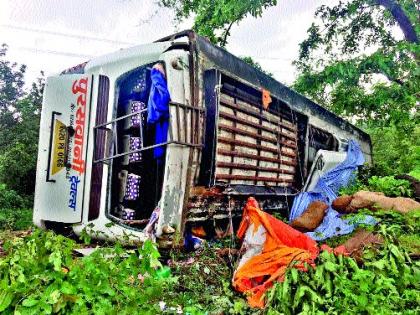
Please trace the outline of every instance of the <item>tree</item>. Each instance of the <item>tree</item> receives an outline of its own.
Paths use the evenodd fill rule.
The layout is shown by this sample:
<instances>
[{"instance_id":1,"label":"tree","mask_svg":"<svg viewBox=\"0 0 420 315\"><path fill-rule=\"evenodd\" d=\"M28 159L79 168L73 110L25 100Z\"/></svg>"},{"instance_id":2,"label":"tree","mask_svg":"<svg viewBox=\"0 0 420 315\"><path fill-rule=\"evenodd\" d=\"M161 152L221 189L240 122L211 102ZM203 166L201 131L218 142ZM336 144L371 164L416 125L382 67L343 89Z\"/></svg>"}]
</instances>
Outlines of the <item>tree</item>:
<instances>
[{"instance_id":1,"label":"tree","mask_svg":"<svg viewBox=\"0 0 420 315\"><path fill-rule=\"evenodd\" d=\"M308 37L301 42L299 57L295 62L300 74L294 85L295 89L340 115L352 120L370 133L373 141L376 164L382 173L390 173L407 172L420 165L415 165L420 159L420 141L417 136L419 131L418 93L420 89L419 72L419 37L420 33L419 14L419 2L412 0L354 0L340 3L334 7L322 6L316 12L317 22L313 23L308 31Z\"/></svg>"},{"instance_id":2,"label":"tree","mask_svg":"<svg viewBox=\"0 0 420 315\"><path fill-rule=\"evenodd\" d=\"M397 1L391 0L354 0L347 2L341 2L334 7L322 6L317 10L316 17L320 19L309 28L307 38L301 42L299 56L295 64L301 74L294 85L296 89L339 114L367 123L375 122L377 126L409 120L412 110L416 105L416 94L419 89L418 58L418 34L420 30L418 5L412 0ZM405 36L401 40L395 35L399 29Z\"/></svg>"},{"instance_id":3,"label":"tree","mask_svg":"<svg viewBox=\"0 0 420 315\"><path fill-rule=\"evenodd\" d=\"M0 184L5 184L8 188L16 191L23 195L30 195L34 192L38 141L40 113L42 101L42 95L44 84L44 80L42 77L32 84L32 88L27 93L24 89L24 75L26 67L23 65L19 66L6 60L7 46L3 45L0 54L0 138Z\"/></svg>"},{"instance_id":4,"label":"tree","mask_svg":"<svg viewBox=\"0 0 420 315\"><path fill-rule=\"evenodd\" d=\"M194 24L193 29L199 34L208 38L210 41L223 47L227 44L227 39L230 35L230 31L233 24L238 23L249 15L256 17L261 17L263 10L277 4L277 0L159 0L160 5L174 9L176 14L176 19L178 22L191 16L194 16Z\"/></svg>"},{"instance_id":5,"label":"tree","mask_svg":"<svg viewBox=\"0 0 420 315\"><path fill-rule=\"evenodd\" d=\"M7 45L3 44L0 49L0 113L5 111L8 106L12 106L15 104L16 100L23 96L24 92L23 93L24 77L26 66L24 65L18 66L17 63L12 63L4 59L7 52Z\"/></svg>"},{"instance_id":6,"label":"tree","mask_svg":"<svg viewBox=\"0 0 420 315\"><path fill-rule=\"evenodd\" d=\"M260 64L251 57L247 56L243 57L241 57L242 60L248 64L252 66L258 70L262 72L271 77L273 77L273 74L271 72L264 70Z\"/></svg>"}]
</instances>

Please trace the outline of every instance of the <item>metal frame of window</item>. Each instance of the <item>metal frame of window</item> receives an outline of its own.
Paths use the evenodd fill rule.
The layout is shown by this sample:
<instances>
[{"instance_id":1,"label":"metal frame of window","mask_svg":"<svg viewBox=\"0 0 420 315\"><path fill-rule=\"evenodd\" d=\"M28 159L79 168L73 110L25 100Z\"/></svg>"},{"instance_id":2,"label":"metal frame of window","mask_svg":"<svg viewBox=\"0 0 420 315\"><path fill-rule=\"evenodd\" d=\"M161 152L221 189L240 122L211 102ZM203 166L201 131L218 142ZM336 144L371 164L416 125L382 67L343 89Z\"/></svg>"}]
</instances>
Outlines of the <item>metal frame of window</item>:
<instances>
[{"instance_id":1,"label":"metal frame of window","mask_svg":"<svg viewBox=\"0 0 420 315\"><path fill-rule=\"evenodd\" d=\"M198 148L204 147L194 135L193 131L190 132L190 136L188 136L188 131L186 122L188 113L188 111L191 111L191 121L196 121L203 112L204 114L204 109L180 103L171 101L168 106L176 108L175 114L177 121L177 126L176 139L172 133L172 128L169 128L169 140L165 142L140 148L135 150L116 154L99 159L94 158L93 164L100 163L105 163L119 157L152 149L170 144L175 144ZM147 110L147 108L142 110L125 115L104 123L94 126L94 138L96 139L97 130L101 129L113 133L112 138L115 146L117 143L117 131L113 132L116 128L115 124L119 121L129 118L136 115L140 115ZM181 111L184 111L183 115L184 119L184 126L185 126L181 135L180 122ZM142 119L140 118L140 135L142 138L142 132L143 126ZM108 155L112 148L107 148ZM111 125L111 128L106 126Z\"/></svg>"}]
</instances>

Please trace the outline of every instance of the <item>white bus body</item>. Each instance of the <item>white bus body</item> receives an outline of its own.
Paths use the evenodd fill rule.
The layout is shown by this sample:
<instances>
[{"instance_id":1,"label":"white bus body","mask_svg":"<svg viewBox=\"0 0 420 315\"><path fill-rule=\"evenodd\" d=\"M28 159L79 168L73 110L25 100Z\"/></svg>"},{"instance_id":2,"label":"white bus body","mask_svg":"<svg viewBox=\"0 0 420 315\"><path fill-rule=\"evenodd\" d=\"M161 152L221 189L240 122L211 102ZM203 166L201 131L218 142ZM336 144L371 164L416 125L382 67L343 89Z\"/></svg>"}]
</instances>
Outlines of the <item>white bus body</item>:
<instances>
[{"instance_id":1,"label":"white bus body","mask_svg":"<svg viewBox=\"0 0 420 315\"><path fill-rule=\"evenodd\" d=\"M306 183L319 150L324 150L322 156L328 160L328 150L336 152L331 161L338 164L345 156L345 147L348 139L354 138L359 142L368 162L372 161L370 137L355 127L251 67L230 54L188 31L161 40L155 43L133 47L91 60L78 68L71 69L59 75L47 78L42 108L33 221L36 225L43 228L67 227L79 235L84 228L92 236L104 239L129 239L141 241L150 236L143 230L156 206L160 208L155 234L162 245L172 243L176 235L182 236L187 224L194 226L226 220L227 216L239 216L242 202L247 196L252 195L265 202L267 209L284 209L288 198L298 192ZM138 129L126 126L135 113L130 111L147 92L149 69L157 62L165 65L168 89L171 97L168 139L165 149L164 163L155 163L150 154L154 147L150 141L153 130L142 121ZM140 178L140 201L127 201L125 193L126 175L137 170ZM127 151L126 139L134 138L130 132L142 140L142 162L131 166L126 159L134 153ZM262 89L268 90L273 100L268 110L257 104ZM129 219L120 217L121 211L135 215ZM138 116L141 122L145 113Z\"/></svg>"}]
</instances>

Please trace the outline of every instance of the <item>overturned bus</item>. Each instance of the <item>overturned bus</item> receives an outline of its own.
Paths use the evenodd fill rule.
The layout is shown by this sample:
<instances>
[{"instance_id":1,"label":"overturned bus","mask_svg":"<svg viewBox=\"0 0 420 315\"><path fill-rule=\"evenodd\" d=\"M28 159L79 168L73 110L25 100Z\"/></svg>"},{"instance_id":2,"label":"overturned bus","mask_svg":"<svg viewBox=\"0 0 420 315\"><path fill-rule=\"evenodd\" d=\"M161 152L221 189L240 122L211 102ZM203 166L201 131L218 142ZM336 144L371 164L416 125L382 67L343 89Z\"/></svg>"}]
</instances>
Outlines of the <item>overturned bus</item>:
<instances>
[{"instance_id":1,"label":"overturned bus","mask_svg":"<svg viewBox=\"0 0 420 315\"><path fill-rule=\"evenodd\" d=\"M194 229L208 235L217 230L222 232L239 221L244 203L249 196L254 196L266 212L287 212L296 194L309 188L321 174L344 160L348 139L354 139L359 143L367 162L371 162L371 143L368 135L356 127L287 87L191 31L185 31L148 44L134 47L96 58L47 79L42 110L33 223L42 228L70 229L78 235L87 227L86 231L96 237L112 239L127 237L141 241L150 236L151 231L162 246L170 246L182 238L185 232ZM151 91L151 73L156 63L162 66L169 96L166 135L159 142L157 135L162 132L161 122L149 123L148 103ZM154 227L150 231L150 220L154 220ZM158 148L163 155L156 159Z\"/></svg>"}]
</instances>

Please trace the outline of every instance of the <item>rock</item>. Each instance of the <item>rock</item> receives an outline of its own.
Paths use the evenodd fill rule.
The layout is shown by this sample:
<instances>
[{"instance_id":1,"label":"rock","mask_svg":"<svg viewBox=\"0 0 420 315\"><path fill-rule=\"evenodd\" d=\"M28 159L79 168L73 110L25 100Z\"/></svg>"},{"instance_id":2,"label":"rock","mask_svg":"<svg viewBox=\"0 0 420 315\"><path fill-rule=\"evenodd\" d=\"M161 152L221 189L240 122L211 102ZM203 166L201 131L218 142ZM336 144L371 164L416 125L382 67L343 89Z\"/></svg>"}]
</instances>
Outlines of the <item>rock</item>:
<instances>
[{"instance_id":1,"label":"rock","mask_svg":"<svg viewBox=\"0 0 420 315\"><path fill-rule=\"evenodd\" d=\"M355 235L346 241L343 245L348 253L349 253L351 257L355 258L358 262L362 261L363 251L366 247L374 247L376 248L382 244L383 244L383 239L381 236L365 230L360 230L355 233Z\"/></svg>"},{"instance_id":2,"label":"rock","mask_svg":"<svg viewBox=\"0 0 420 315\"><path fill-rule=\"evenodd\" d=\"M353 198L348 207L350 209L347 211L356 211L362 208L368 208L374 210L376 209L393 210L404 214L413 210L420 209L420 203L413 200L409 198L398 197L394 198L384 196L382 193L365 191L360 191L353 195Z\"/></svg>"},{"instance_id":3,"label":"rock","mask_svg":"<svg viewBox=\"0 0 420 315\"><path fill-rule=\"evenodd\" d=\"M302 232L306 232L315 230L321 223L325 215L328 208L327 204L321 201L313 201L308 207L302 214L301 216L292 221L290 225L294 228Z\"/></svg>"},{"instance_id":4,"label":"rock","mask_svg":"<svg viewBox=\"0 0 420 315\"><path fill-rule=\"evenodd\" d=\"M332 208L338 212L341 213L349 213L352 211L347 210L348 206L352 200L353 198L353 196L345 195L339 197L332 202Z\"/></svg>"},{"instance_id":5,"label":"rock","mask_svg":"<svg viewBox=\"0 0 420 315\"><path fill-rule=\"evenodd\" d=\"M370 193L372 192L363 191L359 191L353 195L353 197L349 205L348 206L347 212L354 212L360 209L365 208L371 208L374 204L375 203L370 196L369 196L365 193ZM372 193L375 194L375 198L377 195L377 193Z\"/></svg>"},{"instance_id":6,"label":"rock","mask_svg":"<svg viewBox=\"0 0 420 315\"><path fill-rule=\"evenodd\" d=\"M171 234L175 233L176 230L172 227L168 225L164 225L166 226L163 226L162 231L165 234Z\"/></svg>"}]
</instances>

